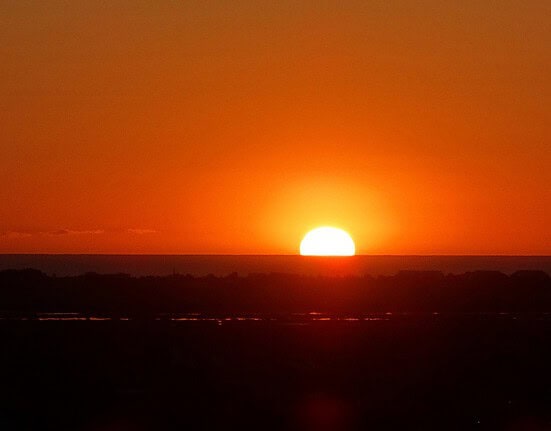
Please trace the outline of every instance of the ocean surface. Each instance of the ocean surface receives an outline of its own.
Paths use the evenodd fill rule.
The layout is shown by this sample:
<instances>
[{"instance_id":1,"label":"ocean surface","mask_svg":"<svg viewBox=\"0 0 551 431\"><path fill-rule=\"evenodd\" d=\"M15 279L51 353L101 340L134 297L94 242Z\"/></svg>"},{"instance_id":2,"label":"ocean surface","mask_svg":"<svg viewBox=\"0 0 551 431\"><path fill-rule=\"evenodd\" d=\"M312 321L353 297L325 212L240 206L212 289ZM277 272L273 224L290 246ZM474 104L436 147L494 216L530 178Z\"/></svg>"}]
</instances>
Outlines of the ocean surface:
<instances>
[{"instance_id":1,"label":"ocean surface","mask_svg":"<svg viewBox=\"0 0 551 431\"><path fill-rule=\"evenodd\" d=\"M235 273L246 275L253 273L287 273L313 275L392 275L401 270L437 270L446 273L460 273L479 270L494 270L509 274L519 270L543 270L551 275L551 256L387 256L365 255L350 257L306 257L294 255L43 255L8 254L0 256L0 270L9 269L35 268L48 274L57 276L78 275L88 272L109 273L127 273L135 276L154 275L165 275L176 273L200 276L211 274L219 276Z\"/></svg>"}]
</instances>

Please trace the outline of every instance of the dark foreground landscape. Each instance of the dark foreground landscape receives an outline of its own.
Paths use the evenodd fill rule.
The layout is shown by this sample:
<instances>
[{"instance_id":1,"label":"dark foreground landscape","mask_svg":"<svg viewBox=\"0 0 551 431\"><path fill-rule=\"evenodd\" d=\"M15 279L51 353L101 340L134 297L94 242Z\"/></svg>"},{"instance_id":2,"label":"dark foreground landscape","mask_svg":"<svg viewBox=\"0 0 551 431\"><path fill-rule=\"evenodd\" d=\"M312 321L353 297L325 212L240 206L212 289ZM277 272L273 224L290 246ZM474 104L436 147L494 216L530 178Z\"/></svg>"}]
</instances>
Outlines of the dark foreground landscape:
<instances>
[{"instance_id":1,"label":"dark foreground landscape","mask_svg":"<svg viewBox=\"0 0 551 431\"><path fill-rule=\"evenodd\" d=\"M122 275L55 278L33 271L0 271L0 298L2 302L0 373L0 430L77 430L292 429L296 430L403 429L467 430L472 429L540 430L551 428L551 287L548 275L536 272L514 274L478 273L450 276L437 273L401 273L394 277L319 278L277 275L248 277L187 277L135 278Z\"/></svg>"}]
</instances>

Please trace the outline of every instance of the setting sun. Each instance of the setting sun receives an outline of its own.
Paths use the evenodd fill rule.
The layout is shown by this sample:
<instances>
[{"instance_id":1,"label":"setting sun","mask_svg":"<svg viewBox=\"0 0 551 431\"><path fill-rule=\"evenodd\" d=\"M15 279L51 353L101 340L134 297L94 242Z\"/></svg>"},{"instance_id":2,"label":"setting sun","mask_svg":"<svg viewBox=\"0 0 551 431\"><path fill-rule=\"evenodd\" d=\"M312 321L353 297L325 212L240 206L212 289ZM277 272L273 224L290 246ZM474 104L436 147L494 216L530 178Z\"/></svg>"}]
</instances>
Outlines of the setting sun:
<instances>
[{"instance_id":1,"label":"setting sun","mask_svg":"<svg viewBox=\"0 0 551 431\"><path fill-rule=\"evenodd\" d=\"M350 235L342 229L331 227L319 227L307 233L301 242L300 247L300 254L304 256L351 256L355 255L355 245Z\"/></svg>"}]
</instances>

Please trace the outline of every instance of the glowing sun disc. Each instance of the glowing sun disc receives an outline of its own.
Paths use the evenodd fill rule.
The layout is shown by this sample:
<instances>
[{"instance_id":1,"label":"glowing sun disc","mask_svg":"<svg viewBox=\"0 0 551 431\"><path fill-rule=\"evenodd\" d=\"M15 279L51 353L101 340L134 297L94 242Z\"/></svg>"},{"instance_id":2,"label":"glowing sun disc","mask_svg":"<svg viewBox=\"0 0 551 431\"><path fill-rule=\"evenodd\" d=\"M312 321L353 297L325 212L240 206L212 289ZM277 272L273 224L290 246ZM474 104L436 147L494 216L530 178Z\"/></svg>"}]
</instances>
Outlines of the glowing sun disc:
<instances>
[{"instance_id":1,"label":"glowing sun disc","mask_svg":"<svg viewBox=\"0 0 551 431\"><path fill-rule=\"evenodd\" d=\"M355 245L350 235L342 229L331 227L319 227L308 232L304 237L300 245L300 255L307 256L351 256L355 255Z\"/></svg>"}]
</instances>

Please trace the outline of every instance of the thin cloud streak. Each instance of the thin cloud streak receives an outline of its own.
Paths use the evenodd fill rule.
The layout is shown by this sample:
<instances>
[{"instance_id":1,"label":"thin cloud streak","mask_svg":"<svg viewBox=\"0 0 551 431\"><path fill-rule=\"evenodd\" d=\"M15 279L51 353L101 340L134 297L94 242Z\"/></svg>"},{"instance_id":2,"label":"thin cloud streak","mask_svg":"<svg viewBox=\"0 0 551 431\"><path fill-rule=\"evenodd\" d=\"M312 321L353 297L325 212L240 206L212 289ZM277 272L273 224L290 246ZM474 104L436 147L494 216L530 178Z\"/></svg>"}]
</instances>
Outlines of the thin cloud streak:
<instances>
[{"instance_id":1,"label":"thin cloud streak","mask_svg":"<svg viewBox=\"0 0 551 431\"><path fill-rule=\"evenodd\" d=\"M159 232L157 230L145 228L129 228L125 230L115 230L109 231L102 229L85 229L83 230L63 228L63 229L37 231L13 230L0 231L0 238L16 239L20 239L43 236L55 237L59 237L79 235L91 235L118 234L122 233L127 234L138 235L155 234Z\"/></svg>"},{"instance_id":2,"label":"thin cloud streak","mask_svg":"<svg viewBox=\"0 0 551 431\"><path fill-rule=\"evenodd\" d=\"M92 230L76 230L64 229L60 229L60 230L38 233L40 234L56 236L69 235L93 235L104 234L105 232L106 231L100 229Z\"/></svg>"},{"instance_id":3,"label":"thin cloud streak","mask_svg":"<svg viewBox=\"0 0 551 431\"><path fill-rule=\"evenodd\" d=\"M153 229L145 229L133 228L131 229L127 229L127 232L133 234L141 235L148 234L154 234L158 233L158 231Z\"/></svg>"},{"instance_id":4,"label":"thin cloud streak","mask_svg":"<svg viewBox=\"0 0 551 431\"><path fill-rule=\"evenodd\" d=\"M6 238L13 239L27 238L33 236L33 234L27 232L11 231L4 231L0 232L0 237Z\"/></svg>"}]
</instances>

